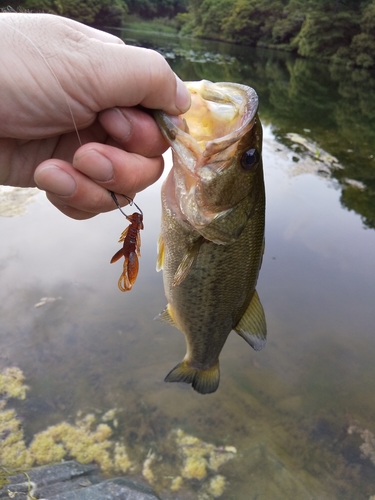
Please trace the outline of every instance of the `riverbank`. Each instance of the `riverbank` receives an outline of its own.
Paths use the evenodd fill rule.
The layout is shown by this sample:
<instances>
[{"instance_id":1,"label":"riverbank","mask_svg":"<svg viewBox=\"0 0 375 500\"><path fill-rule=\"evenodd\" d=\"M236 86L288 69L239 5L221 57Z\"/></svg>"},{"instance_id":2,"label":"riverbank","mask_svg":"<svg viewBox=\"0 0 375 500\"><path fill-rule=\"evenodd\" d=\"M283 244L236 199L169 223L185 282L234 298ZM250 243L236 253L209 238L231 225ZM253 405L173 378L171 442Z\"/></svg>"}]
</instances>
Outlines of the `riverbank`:
<instances>
[{"instance_id":1,"label":"riverbank","mask_svg":"<svg viewBox=\"0 0 375 500\"><path fill-rule=\"evenodd\" d=\"M300 5L292 9L277 7L273 12L249 5L234 10L229 7L234 4L234 0L222 0L228 6L229 17L221 14L222 2L214 3L207 8L206 3L185 13L179 13L174 19L164 18L143 19L138 16L128 16L123 27L128 28L187 36L192 38L226 42L244 46L261 47L291 52L308 59L314 59L343 65L350 68L355 67L367 69L375 69L375 0L362 7L339 11L306 9Z\"/></svg>"},{"instance_id":2,"label":"riverbank","mask_svg":"<svg viewBox=\"0 0 375 500\"><path fill-rule=\"evenodd\" d=\"M143 19L138 16L127 16L123 26L124 29L133 29L138 31L147 32L154 32L164 34L171 34L178 35L179 29L179 24L175 20L171 19L165 18Z\"/></svg>"}]
</instances>

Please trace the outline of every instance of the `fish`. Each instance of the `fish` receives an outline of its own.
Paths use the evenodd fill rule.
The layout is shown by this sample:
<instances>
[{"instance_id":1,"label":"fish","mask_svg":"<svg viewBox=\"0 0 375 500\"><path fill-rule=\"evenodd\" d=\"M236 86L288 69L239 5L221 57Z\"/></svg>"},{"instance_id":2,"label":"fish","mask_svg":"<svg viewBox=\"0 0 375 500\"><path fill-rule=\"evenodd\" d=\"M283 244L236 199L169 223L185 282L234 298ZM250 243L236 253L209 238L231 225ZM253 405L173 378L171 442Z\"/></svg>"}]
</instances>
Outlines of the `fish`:
<instances>
[{"instance_id":1,"label":"fish","mask_svg":"<svg viewBox=\"0 0 375 500\"><path fill-rule=\"evenodd\" d=\"M264 251L265 211L265 191L262 160L262 126L258 116L259 99L255 90L242 84L202 80L198 82L186 82L192 98L191 110L178 117L172 117L159 110L154 113L155 120L172 148L173 165L162 186L161 195L162 213L161 230L158 242L157 270L163 270L164 289L168 304L158 319L177 327L185 336L187 350L184 359L171 370L165 378L165 382L185 382L200 394L208 394L217 391L220 379L219 356L230 332L234 329L256 352L264 347L267 333L265 315L256 288Z\"/></svg>"}]
</instances>

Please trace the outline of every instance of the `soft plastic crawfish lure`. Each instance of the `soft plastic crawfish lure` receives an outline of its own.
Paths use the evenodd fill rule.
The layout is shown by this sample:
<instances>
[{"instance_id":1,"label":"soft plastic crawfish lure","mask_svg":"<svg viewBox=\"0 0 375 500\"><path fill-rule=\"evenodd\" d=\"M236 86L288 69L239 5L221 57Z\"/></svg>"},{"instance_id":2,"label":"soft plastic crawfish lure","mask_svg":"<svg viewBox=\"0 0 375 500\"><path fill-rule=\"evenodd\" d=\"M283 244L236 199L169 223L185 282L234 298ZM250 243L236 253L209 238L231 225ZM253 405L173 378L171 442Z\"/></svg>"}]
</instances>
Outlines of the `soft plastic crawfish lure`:
<instances>
[{"instance_id":1,"label":"soft plastic crawfish lure","mask_svg":"<svg viewBox=\"0 0 375 500\"><path fill-rule=\"evenodd\" d=\"M122 248L115 253L110 262L113 263L117 261L123 256L124 258L123 271L118 281L118 286L121 291L125 292L131 290L133 285L135 282L138 274L139 266L140 249L141 245L140 230L144 229L143 220L143 211L134 203L133 199L125 195L122 195L129 201L130 205L134 205L139 212L135 212L131 215L127 215L120 206L114 192L110 191L110 193L114 201L121 212L131 224L121 234L119 241L123 243Z\"/></svg>"}]
</instances>

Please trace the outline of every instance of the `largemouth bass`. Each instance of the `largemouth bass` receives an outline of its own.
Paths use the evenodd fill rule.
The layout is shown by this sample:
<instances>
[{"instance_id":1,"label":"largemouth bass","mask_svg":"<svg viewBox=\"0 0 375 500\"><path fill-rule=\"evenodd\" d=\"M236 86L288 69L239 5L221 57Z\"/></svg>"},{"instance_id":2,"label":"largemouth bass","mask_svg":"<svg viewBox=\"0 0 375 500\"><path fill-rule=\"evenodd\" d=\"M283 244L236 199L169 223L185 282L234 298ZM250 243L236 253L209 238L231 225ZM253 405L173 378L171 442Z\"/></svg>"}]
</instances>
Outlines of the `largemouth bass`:
<instances>
[{"instance_id":1,"label":"largemouth bass","mask_svg":"<svg viewBox=\"0 0 375 500\"><path fill-rule=\"evenodd\" d=\"M215 392L219 384L219 355L232 329L241 336L256 350L263 349L266 339L266 323L263 309L255 289L264 251L265 195L261 152L262 146L262 128L257 114L259 98L253 88L233 83L214 83L202 81L186 83L192 95L192 106L187 113L176 118L158 111L155 115L156 121L172 147L173 166L162 187L162 220L159 240L157 270L163 269L164 286L168 304L159 318L177 327L186 336L187 352L184 359L166 376L165 381L190 383L195 390L203 394Z\"/></svg>"}]
</instances>

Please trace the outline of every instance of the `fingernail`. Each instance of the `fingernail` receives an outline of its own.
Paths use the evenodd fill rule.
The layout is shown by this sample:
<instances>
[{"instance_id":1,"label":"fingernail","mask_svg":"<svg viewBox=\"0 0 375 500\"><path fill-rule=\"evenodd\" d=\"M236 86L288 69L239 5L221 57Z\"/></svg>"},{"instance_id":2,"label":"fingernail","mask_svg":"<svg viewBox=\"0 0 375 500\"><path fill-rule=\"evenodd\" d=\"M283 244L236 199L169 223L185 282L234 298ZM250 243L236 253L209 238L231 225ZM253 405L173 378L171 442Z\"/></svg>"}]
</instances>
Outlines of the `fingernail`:
<instances>
[{"instance_id":1,"label":"fingernail","mask_svg":"<svg viewBox=\"0 0 375 500\"><path fill-rule=\"evenodd\" d=\"M66 172L62 170L54 164L48 164L39 169L34 178L37 185L41 187L43 190L48 191L56 195L61 196L70 196L74 194L77 188L76 182L73 177Z\"/></svg>"},{"instance_id":2,"label":"fingernail","mask_svg":"<svg viewBox=\"0 0 375 500\"><path fill-rule=\"evenodd\" d=\"M113 108L106 111L107 115L107 120L110 119L111 123L111 136L119 142L125 142L130 136L132 132L132 124L130 120L126 117L126 112L117 108Z\"/></svg>"},{"instance_id":3,"label":"fingernail","mask_svg":"<svg viewBox=\"0 0 375 500\"><path fill-rule=\"evenodd\" d=\"M176 75L175 74L176 78L177 85L176 92L176 98L175 102L176 106L181 112L181 113L185 113L190 107L191 102L191 98L190 93L187 88L183 81Z\"/></svg>"},{"instance_id":4,"label":"fingernail","mask_svg":"<svg viewBox=\"0 0 375 500\"><path fill-rule=\"evenodd\" d=\"M112 180L114 173L114 168L112 162L108 158L104 156L94 149L84 151L76 156L74 161L74 165L79 165L79 170L92 179L101 182L106 182Z\"/></svg>"}]
</instances>

